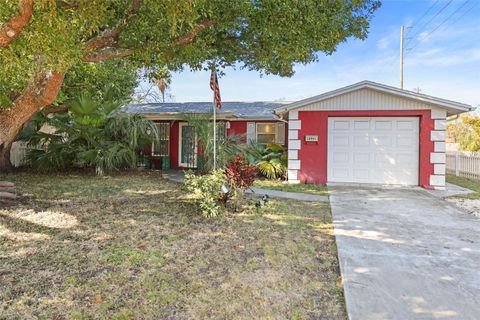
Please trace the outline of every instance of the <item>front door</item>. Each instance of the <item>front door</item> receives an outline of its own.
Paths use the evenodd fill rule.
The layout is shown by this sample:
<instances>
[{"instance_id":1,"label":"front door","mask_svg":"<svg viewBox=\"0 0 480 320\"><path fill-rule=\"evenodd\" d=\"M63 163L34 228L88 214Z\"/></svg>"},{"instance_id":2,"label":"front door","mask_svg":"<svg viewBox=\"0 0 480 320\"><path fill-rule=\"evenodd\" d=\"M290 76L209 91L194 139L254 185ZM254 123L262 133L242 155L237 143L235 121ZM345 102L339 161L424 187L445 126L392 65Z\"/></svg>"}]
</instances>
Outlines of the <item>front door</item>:
<instances>
[{"instance_id":1,"label":"front door","mask_svg":"<svg viewBox=\"0 0 480 320\"><path fill-rule=\"evenodd\" d=\"M194 127L185 123L179 123L179 166L184 167L195 168L197 164L197 139Z\"/></svg>"}]
</instances>

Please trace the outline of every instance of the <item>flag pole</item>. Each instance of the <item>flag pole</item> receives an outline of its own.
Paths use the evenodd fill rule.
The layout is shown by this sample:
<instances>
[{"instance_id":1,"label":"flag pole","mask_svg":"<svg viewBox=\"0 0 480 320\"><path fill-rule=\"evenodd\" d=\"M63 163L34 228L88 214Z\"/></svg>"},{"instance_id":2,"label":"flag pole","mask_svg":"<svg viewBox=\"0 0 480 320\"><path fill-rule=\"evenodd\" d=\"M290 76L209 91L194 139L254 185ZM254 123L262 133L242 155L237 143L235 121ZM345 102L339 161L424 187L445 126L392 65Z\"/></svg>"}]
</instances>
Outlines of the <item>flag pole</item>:
<instances>
[{"instance_id":1,"label":"flag pole","mask_svg":"<svg viewBox=\"0 0 480 320\"><path fill-rule=\"evenodd\" d=\"M212 103L213 111L213 170L216 170L216 105L215 92L214 90L213 99L213 105ZM215 69L213 69L214 71L212 72L215 72Z\"/></svg>"}]
</instances>

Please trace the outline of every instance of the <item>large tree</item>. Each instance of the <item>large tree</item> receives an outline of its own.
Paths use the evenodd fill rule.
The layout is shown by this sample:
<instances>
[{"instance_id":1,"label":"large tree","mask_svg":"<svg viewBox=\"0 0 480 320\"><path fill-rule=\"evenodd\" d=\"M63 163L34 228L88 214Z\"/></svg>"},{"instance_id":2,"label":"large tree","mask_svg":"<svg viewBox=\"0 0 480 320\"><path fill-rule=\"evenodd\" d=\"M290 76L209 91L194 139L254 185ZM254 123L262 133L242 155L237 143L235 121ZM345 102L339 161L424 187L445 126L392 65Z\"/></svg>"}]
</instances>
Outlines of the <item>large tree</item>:
<instances>
[{"instance_id":1,"label":"large tree","mask_svg":"<svg viewBox=\"0 0 480 320\"><path fill-rule=\"evenodd\" d=\"M294 63L308 63L316 60L318 52L333 53L338 44L352 37L363 39L367 36L369 21L380 4L374 0L163 0L3 0L0 5L0 170L9 168L9 148L22 127L36 112L54 103L68 70L81 63L98 63L114 59L125 59L137 67L154 68L163 68L174 71L188 66L195 70L212 61L222 67L233 65L281 76L292 76Z\"/></svg>"}]
</instances>

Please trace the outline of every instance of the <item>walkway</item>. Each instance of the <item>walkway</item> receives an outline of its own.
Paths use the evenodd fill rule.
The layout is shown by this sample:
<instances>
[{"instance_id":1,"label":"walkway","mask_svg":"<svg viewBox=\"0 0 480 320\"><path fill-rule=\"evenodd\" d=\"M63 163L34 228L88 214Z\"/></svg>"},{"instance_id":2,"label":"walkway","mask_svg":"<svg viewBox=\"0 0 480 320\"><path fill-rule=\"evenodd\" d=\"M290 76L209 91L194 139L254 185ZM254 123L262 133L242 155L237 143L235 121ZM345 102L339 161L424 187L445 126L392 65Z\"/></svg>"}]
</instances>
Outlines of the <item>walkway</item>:
<instances>
[{"instance_id":1,"label":"walkway","mask_svg":"<svg viewBox=\"0 0 480 320\"><path fill-rule=\"evenodd\" d=\"M291 199L301 201L307 201L311 202L322 201L328 201L328 196L308 194L306 193L288 192L268 189L256 188L253 187L245 192L252 194L258 195L260 196L267 195L270 197ZM163 178L173 181L182 183L184 179L184 175L182 171L173 171L162 174Z\"/></svg>"}]
</instances>

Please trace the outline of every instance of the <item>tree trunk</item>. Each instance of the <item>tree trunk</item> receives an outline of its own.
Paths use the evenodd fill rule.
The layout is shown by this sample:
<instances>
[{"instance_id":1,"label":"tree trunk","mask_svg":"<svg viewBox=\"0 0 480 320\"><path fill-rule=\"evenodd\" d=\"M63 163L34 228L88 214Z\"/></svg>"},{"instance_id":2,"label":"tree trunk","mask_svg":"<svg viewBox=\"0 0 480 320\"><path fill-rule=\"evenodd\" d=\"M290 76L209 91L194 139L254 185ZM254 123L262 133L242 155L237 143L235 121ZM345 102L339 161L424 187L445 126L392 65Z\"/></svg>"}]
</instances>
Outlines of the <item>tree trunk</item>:
<instances>
[{"instance_id":1,"label":"tree trunk","mask_svg":"<svg viewBox=\"0 0 480 320\"><path fill-rule=\"evenodd\" d=\"M9 171L13 168L10 162L10 151L12 144L22 129L24 124L34 115L43 108L53 103L63 82L64 77L64 73L58 72L52 72L48 71L41 74L33 80L13 103L12 107L0 111L0 172L5 171Z\"/></svg>"}]
</instances>

